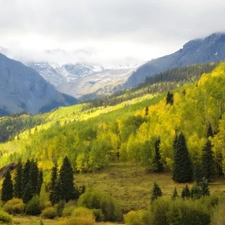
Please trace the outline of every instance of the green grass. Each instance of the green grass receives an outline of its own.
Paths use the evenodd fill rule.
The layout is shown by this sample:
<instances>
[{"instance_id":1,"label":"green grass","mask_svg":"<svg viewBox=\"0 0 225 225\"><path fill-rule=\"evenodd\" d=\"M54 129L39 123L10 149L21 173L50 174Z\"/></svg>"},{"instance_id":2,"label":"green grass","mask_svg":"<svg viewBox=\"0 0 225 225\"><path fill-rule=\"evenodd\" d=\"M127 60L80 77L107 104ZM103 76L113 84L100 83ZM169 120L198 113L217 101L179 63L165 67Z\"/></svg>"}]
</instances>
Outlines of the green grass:
<instances>
[{"instance_id":1,"label":"green grass","mask_svg":"<svg viewBox=\"0 0 225 225\"><path fill-rule=\"evenodd\" d=\"M181 193L181 191L186 184L177 183L173 181L169 172L165 173L147 173L142 167L135 165L126 165L119 163L110 165L108 169L100 172L83 174L76 174L75 179L76 185L80 186L84 184L88 188L92 188L107 192L116 198L119 202L121 206L124 214L125 213L131 210L146 209L148 208L150 201L151 191L153 187L154 182L158 183L161 189L164 196L169 197L170 199L176 186L179 196ZM218 178L216 181L210 184L210 192L213 193L225 192L225 178ZM192 188L192 183L190 183L188 188Z\"/></svg>"}]
</instances>

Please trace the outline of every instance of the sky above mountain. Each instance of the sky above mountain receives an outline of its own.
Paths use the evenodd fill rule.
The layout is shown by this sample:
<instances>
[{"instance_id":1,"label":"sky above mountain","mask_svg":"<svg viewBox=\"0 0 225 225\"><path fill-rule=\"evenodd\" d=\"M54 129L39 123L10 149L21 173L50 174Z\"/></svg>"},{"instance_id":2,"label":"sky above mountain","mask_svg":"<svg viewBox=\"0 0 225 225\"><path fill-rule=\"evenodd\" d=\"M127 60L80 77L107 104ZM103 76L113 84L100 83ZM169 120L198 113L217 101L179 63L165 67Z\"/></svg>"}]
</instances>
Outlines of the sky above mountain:
<instances>
[{"instance_id":1,"label":"sky above mountain","mask_svg":"<svg viewBox=\"0 0 225 225\"><path fill-rule=\"evenodd\" d=\"M18 57L36 60L45 60L73 62L82 61L89 63L110 64L141 63L160 56L174 52L189 40L197 38L201 38L215 32L225 32L225 0L186 0L182 1L178 0L63 0L0 0L1 5L0 10L0 45L8 49L13 50L13 54Z\"/></svg>"}]
</instances>

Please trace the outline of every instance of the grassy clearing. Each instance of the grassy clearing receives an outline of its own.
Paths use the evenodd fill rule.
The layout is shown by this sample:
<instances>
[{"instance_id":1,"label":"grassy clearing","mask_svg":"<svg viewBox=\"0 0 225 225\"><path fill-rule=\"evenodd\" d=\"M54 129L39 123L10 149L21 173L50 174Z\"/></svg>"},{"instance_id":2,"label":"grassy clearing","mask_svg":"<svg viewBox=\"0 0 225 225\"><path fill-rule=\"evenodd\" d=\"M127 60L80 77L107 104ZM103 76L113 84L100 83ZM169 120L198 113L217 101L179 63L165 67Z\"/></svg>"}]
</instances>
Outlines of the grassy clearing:
<instances>
[{"instance_id":1,"label":"grassy clearing","mask_svg":"<svg viewBox=\"0 0 225 225\"><path fill-rule=\"evenodd\" d=\"M13 220L12 225L40 225L41 223L41 219L40 217L30 216L13 216ZM58 225L60 220L61 219L56 219L52 220L48 219L42 219L43 224L46 225ZM122 225L120 224L108 222L99 222L101 223L96 223L96 225Z\"/></svg>"},{"instance_id":2,"label":"grassy clearing","mask_svg":"<svg viewBox=\"0 0 225 225\"><path fill-rule=\"evenodd\" d=\"M178 194L181 194L181 191L186 184L175 183L171 178L171 174L169 173L155 174L157 173L146 173L142 167L135 165L126 165L118 163L119 164L114 164L109 166L111 167L100 172L84 174L76 174L75 181L78 186L85 184L87 188L92 188L104 191L110 194L116 198L119 202L124 213L125 213L131 210L144 209L148 208L152 189L154 181L158 183L162 191L163 195L169 198L171 197L175 187L177 188ZM225 178L218 178L216 181L210 184L210 189L211 193L225 192ZM193 185L190 183L189 188Z\"/></svg>"}]
</instances>

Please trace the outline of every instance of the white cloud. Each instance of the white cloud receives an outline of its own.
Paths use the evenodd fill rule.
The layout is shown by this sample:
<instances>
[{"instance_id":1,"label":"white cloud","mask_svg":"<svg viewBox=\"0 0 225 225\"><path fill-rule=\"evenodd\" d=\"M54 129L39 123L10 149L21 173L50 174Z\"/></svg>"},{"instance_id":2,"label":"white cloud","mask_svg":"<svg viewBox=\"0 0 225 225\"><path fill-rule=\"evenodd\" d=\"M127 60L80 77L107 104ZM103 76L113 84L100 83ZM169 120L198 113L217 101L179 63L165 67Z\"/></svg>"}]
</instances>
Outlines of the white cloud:
<instances>
[{"instance_id":1,"label":"white cloud","mask_svg":"<svg viewBox=\"0 0 225 225\"><path fill-rule=\"evenodd\" d=\"M70 52L66 55L61 54L61 58L73 60L83 60L107 63L113 62L118 63L121 61L135 58L139 61L144 61L174 52L190 39L206 36L214 32L225 31L225 0L201 0L197 1L193 0L90 0L37 0L0 0L1 5L0 10L0 45L15 50L19 55L23 49L23 54L28 57L48 58L50 55L42 52L47 49L64 49ZM87 51L91 54L78 54L80 49Z\"/></svg>"}]
</instances>

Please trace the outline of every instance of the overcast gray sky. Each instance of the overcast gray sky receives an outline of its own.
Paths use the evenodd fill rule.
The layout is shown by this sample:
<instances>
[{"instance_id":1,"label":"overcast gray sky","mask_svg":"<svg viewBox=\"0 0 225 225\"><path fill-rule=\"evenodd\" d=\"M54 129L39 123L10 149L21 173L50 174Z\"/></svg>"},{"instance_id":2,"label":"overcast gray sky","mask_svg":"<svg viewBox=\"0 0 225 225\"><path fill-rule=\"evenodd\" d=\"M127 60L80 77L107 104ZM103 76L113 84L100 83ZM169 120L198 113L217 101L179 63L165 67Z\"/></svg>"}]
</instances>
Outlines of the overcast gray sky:
<instances>
[{"instance_id":1,"label":"overcast gray sky","mask_svg":"<svg viewBox=\"0 0 225 225\"><path fill-rule=\"evenodd\" d=\"M57 60L57 56L62 58L60 59L76 61L82 60L101 64L110 63L140 62L144 62L163 55L172 53L182 47L184 43L192 39L203 37L215 32L225 32L225 0L6 0L0 0L1 5L0 10L0 45L15 51L19 54L30 55L27 57L39 58L52 56L52 60ZM50 51L42 53L45 50L56 50L60 48L60 51Z\"/></svg>"}]
</instances>

